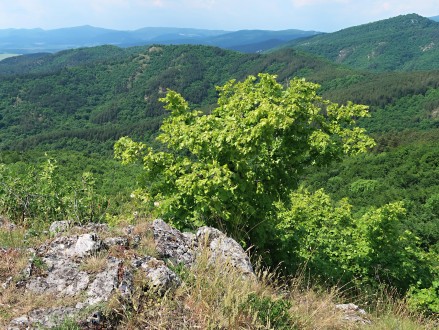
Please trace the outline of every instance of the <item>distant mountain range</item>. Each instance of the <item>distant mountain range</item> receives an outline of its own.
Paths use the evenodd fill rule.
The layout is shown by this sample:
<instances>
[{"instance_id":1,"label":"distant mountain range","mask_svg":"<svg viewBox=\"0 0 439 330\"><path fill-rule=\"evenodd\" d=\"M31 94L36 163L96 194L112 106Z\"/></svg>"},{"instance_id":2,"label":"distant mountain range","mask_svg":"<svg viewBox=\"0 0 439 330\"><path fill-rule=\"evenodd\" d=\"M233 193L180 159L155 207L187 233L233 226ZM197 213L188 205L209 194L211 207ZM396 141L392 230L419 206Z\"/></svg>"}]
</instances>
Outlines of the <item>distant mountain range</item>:
<instances>
[{"instance_id":1,"label":"distant mountain range","mask_svg":"<svg viewBox=\"0 0 439 330\"><path fill-rule=\"evenodd\" d=\"M356 69L365 69L375 71L406 71L439 69L439 23L431 19L414 14L409 14L341 30L333 33L323 34L300 40L294 40L283 46L301 50L316 55L324 57L334 62L346 65Z\"/></svg>"},{"instance_id":2,"label":"distant mountain range","mask_svg":"<svg viewBox=\"0 0 439 330\"><path fill-rule=\"evenodd\" d=\"M8 29L0 30L0 53L8 54L26 54L42 52L56 52L61 50L102 45L113 45L121 47L125 47L154 44L193 44L208 45L250 53L263 51L295 39L309 37L320 33L315 31L289 30L278 31L254 30L229 31L182 28L159 28L151 27L130 31L122 31L86 26L50 30L36 29Z\"/></svg>"},{"instance_id":3,"label":"distant mountain range","mask_svg":"<svg viewBox=\"0 0 439 330\"><path fill-rule=\"evenodd\" d=\"M34 29L10 29L0 30L0 60L15 54L36 54L32 57L24 59L24 62L32 61L47 53L55 53L62 50L108 45L124 48L133 46L154 45L178 45L182 44L215 46L226 49L249 53L271 52L283 48L293 48L323 57L333 62L357 69L377 71L406 71L439 69L439 15L428 18L413 14L409 14L348 28L332 33L325 33L293 29L280 31L258 30L227 31L184 28L168 28L149 27L131 31L122 31L86 26L50 30ZM12 62L8 62L8 69L12 73L15 69ZM73 58L72 62L84 60ZM23 60L18 66L23 66ZM114 55L118 51L110 53Z\"/></svg>"}]
</instances>

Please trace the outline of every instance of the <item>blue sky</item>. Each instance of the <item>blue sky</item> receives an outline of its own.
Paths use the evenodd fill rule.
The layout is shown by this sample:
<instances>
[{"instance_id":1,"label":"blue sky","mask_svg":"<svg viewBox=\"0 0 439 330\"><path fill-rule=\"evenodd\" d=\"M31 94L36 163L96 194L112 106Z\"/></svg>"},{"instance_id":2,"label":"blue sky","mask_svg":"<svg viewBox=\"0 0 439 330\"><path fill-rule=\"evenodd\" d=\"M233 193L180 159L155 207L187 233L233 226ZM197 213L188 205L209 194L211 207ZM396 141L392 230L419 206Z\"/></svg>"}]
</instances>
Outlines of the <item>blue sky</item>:
<instances>
[{"instance_id":1,"label":"blue sky","mask_svg":"<svg viewBox=\"0 0 439 330\"><path fill-rule=\"evenodd\" d=\"M417 13L426 17L439 15L439 0L433 0L293 0L0 0L0 28L41 28L48 29L86 25L124 30L132 30L143 27L186 27L228 30L251 29L267 29L271 30L296 29L332 32L348 27L404 14Z\"/></svg>"}]
</instances>

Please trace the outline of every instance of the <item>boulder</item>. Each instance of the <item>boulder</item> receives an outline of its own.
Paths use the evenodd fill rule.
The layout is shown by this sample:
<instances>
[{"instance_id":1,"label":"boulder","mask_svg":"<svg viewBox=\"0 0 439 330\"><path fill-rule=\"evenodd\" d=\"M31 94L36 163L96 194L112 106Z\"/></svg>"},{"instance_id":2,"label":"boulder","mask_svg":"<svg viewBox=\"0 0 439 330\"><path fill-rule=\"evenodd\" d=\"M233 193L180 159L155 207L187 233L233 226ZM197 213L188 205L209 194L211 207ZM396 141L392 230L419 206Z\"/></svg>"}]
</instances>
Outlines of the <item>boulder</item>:
<instances>
[{"instance_id":1,"label":"boulder","mask_svg":"<svg viewBox=\"0 0 439 330\"><path fill-rule=\"evenodd\" d=\"M133 260L133 266L142 270L146 279L146 287L162 295L166 292L179 286L181 282L178 276L171 270L166 266L164 262L153 257L147 256L140 259Z\"/></svg>"},{"instance_id":2,"label":"boulder","mask_svg":"<svg viewBox=\"0 0 439 330\"><path fill-rule=\"evenodd\" d=\"M82 308L86 306L94 305L103 301L107 301L116 290L119 286L119 273L123 265L122 261L116 258L110 257L107 261L107 266L105 270L97 274L93 282L91 282L87 289L86 293L87 299L82 303L77 304L77 308Z\"/></svg>"},{"instance_id":3,"label":"boulder","mask_svg":"<svg viewBox=\"0 0 439 330\"><path fill-rule=\"evenodd\" d=\"M195 241L189 236L183 234L175 228L170 227L167 223L160 219L153 220L152 228L157 252L161 258L170 259L175 264L179 264L181 263L187 266L192 265L195 260Z\"/></svg>"},{"instance_id":4,"label":"boulder","mask_svg":"<svg viewBox=\"0 0 439 330\"><path fill-rule=\"evenodd\" d=\"M38 294L51 293L61 296L74 296L80 293L88 287L89 281L89 275L85 272L79 270L79 264L66 257L53 255L50 255L41 259L44 262L47 274L46 276L42 276L30 277L26 285L26 289Z\"/></svg>"},{"instance_id":5,"label":"boulder","mask_svg":"<svg viewBox=\"0 0 439 330\"><path fill-rule=\"evenodd\" d=\"M245 275L254 275L254 271L248 256L239 243L234 240L215 228L209 227L202 227L196 232L196 237L198 241L198 246L201 247L206 246L211 252L211 257L212 261L220 260L223 262L227 262L237 269Z\"/></svg>"},{"instance_id":6,"label":"boulder","mask_svg":"<svg viewBox=\"0 0 439 330\"><path fill-rule=\"evenodd\" d=\"M52 328L58 325L68 318L73 318L77 315L78 311L74 308L68 307L59 307L61 308L39 309L32 311L26 315L16 318L11 321L7 330L37 329L44 328Z\"/></svg>"}]
</instances>

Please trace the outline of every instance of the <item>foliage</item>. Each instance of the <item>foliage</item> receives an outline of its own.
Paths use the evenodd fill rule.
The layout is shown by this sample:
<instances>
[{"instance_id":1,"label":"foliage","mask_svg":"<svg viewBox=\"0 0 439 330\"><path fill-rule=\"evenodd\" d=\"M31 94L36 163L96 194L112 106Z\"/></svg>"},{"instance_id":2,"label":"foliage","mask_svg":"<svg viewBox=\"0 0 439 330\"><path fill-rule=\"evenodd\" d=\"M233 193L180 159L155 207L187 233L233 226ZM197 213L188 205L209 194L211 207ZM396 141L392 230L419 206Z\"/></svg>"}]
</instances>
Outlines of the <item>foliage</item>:
<instances>
[{"instance_id":1,"label":"foliage","mask_svg":"<svg viewBox=\"0 0 439 330\"><path fill-rule=\"evenodd\" d=\"M42 165L38 166L17 163L13 165L0 164L0 212L16 223L32 225L36 222L47 223L57 220L69 219L79 223L101 220L108 204L106 198L96 192L95 181L91 172L83 172L80 181L67 182L60 174L55 160L49 158Z\"/></svg>"},{"instance_id":2,"label":"foliage","mask_svg":"<svg viewBox=\"0 0 439 330\"><path fill-rule=\"evenodd\" d=\"M247 301L242 306L243 310L249 310L250 316L253 312L257 314L257 318L264 324L267 324L270 328L279 329L296 329L293 324L289 310L292 305L290 301L282 298L278 300L273 301L270 297L262 297L255 294L250 294Z\"/></svg>"},{"instance_id":3,"label":"foliage","mask_svg":"<svg viewBox=\"0 0 439 330\"><path fill-rule=\"evenodd\" d=\"M439 87L439 71L375 74L346 68L299 51L284 49L268 54L243 54L205 46L182 45L174 46L135 47L124 49L112 46L106 46L64 51L54 54L43 54L11 62L0 62L0 150L56 150L63 149L108 154L117 138L128 135L143 141L151 141L161 124L165 113L159 99L168 88L181 93L189 102L208 114L218 100L213 86L223 84L231 78L243 79L250 74L265 72L278 75L279 82L287 83L293 76L303 77L323 85L319 92L324 98L343 104L350 100L356 103L370 105L372 113L377 111L377 119L365 119L360 123L369 130L380 132L387 130L389 126L399 131L403 128L428 129L436 127L435 111L439 97L436 92L423 97L428 91ZM404 114L404 120L400 119L395 115L399 108Z\"/></svg>"},{"instance_id":4,"label":"foliage","mask_svg":"<svg viewBox=\"0 0 439 330\"><path fill-rule=\"evenodd\" d=\"M260 74L258 79L252 75L242 82L231 81L219 89L218 107L208 115L201 116L201 111L191 111L186 101L177 92L169 91L165 99L167 109L171 111L171 116L164 120L158 140L164 145L165 151L157 152L127 138L120 139L115 146L115 156L126 162L134 160L139 151L144 149L145 193L150 204L158 204L157 210L160 215L171 220L180 227L191 227L206 224L225 229L243 239L243 233L262 235L253 243L260 244L269 239L263 236L271 224L262 222L272 209L273 202L285 199L291 190L297 186L300 174L306 166L316 166L328 163L344 154L356 154L364 151L374 143L361 128L355 127L354 117L367 117L367 107L350 103L340 106L323 99L316 93L318 86L300 79L293 79L286 88L276 82L275 77L267 74Z\"/></svg>"},{"instance_id":5,"label":"foliage","mask_svg":"<svg viewBox=\"0 0 439 330\"><path fill-rule=\"evenodd\" d=\"M439 279L433 281L431 286L427 288L417 289L419 288L413 288L409 293L409 304L416 309L420 309L439 316Z\"/></svg>"},{"instance_id":6,"label":"foliage","mask_svg":"<svg viewBox=\"0 0 439 330\"><path fill-rule=\"evenodd\" d=\"M377 148L380 152L365 154L345 159L340 163L330 165L317 171L311 168L304 177L305 184L313 191L323 188L336 201L348 197L355 213L365 213L369 207L379 207L388 203L404 201L406 212L403 222L405 227L421 239L421 244L425 250L434 249L439 253L439 209L438 205L439 177L438 166L439 148L436 142L437 132L429 137L423 134L420 138L415 135L409 135L404 139L401 134L396 135L399 140L416 140L423 138L424 142L413 142L392 148L393 140L392 136L383 136L379 139Z\"/></svg>"},{"instance_id":7,"label":"foliage","mask_svg":"<svg viewBox=\"0 0 439 330\"><path fill-rule=\"evenodd\" d=\"M420 246L419 239L404 227L402 221L405 211L400 203L389 204L377 209L372 209L360 217L352 214L352 207L345 199L335 203L321 189L312 194L305 190L300 190L290 195L290 200L287 205L279 204L278 223L279 236L282 243L279 253L283 254L280 259L289 261L284 264L293 270L305 264L313 275L322 276L333 284L366 285L375 286L383 284L396 288L403 293L418 282L431 283L433 265L426 254Z\"/></svg>"}]
</instances>

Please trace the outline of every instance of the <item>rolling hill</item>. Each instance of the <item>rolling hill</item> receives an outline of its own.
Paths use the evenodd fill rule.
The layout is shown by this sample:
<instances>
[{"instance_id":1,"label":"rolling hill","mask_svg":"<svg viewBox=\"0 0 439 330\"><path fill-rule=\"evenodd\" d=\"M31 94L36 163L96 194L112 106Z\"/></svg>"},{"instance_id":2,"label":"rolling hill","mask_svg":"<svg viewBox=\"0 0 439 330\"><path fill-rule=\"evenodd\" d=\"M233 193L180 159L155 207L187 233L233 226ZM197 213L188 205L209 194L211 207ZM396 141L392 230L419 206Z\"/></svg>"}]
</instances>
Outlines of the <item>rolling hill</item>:
<instances>
[{"instance_id":1,"label":"rolling hill","mask_svg":"<svg viewBox=\"0 0 439 330\"><path fill-rule=\"evenodd\" d=\"M400 98L423 97L429 91L439 89L439 72L391 73L380 74L356 71L292 49L286 49L268 54L245 54L214 47L187 45L120 48L115 46L103 46L63 51L55 54L35 54L6 59L0 63L0 150L42 148L83 150L88 149L99 152L109 151L115 139L123 135L130 135L146 140L156 132L165 113L159 100L169 88L180 92L191 104L207 111L216 101L215 85L221 85L231 78L242 79L248 75L266 72L278 75L279 81L286 82L294 76L303 77L322 84L321 93L331 100L343 103L349 101L370 105L372 110L381 116L386 116L386 107L398 102ZM439 103L439 97L436 92L431 92L419 107L411 106L399 116L371 125L365 123L371 131L382 132L398 128L403 118L404 127L415 129L431 129L437 126L437 117L433 114Z\"/></svg>"},{"instance_id":2,"label":"rolling hill","mask_svg":"<svg viewBox=\"0 0 439 330\"><path fill-rule=\"evenodd\" d=\"M439 69L439 23L416 14L408 14L376 22L344 29L335 33L323 34L303 40L294 41L289 43L289 47L293 47L328 59L334 62L346 65L353 68L377 71L406 71Z\"/></svg>"}]
</instances>

